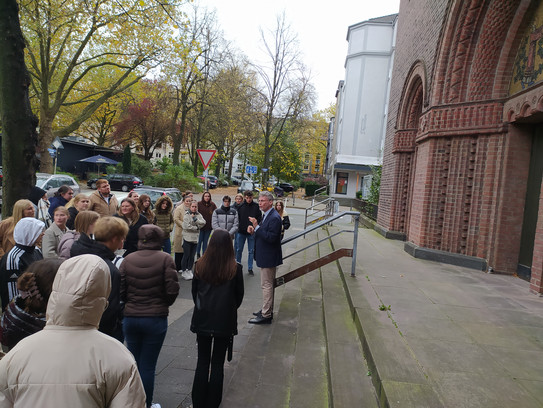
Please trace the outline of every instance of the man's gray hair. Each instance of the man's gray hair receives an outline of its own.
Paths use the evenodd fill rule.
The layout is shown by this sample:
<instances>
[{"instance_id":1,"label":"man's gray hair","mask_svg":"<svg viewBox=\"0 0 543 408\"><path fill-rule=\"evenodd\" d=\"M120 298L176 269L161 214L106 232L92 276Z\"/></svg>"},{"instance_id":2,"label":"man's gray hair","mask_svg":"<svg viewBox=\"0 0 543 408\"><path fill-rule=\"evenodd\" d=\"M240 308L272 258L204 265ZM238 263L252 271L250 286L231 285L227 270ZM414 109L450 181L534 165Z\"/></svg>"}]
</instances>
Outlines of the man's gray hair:
<instances>
[{"instance_id":1,"label":"man's gray hair","mask_svg":"<svg viewBox=\"0 0 543 408\"><path fill-rule=\"evenodd\" d=\"M271 192L267 191L263 191L259 193L259 197L264 197L268 199L268 200L273 202L274 198L273 194Z\"/></svg>"}]
</instances>

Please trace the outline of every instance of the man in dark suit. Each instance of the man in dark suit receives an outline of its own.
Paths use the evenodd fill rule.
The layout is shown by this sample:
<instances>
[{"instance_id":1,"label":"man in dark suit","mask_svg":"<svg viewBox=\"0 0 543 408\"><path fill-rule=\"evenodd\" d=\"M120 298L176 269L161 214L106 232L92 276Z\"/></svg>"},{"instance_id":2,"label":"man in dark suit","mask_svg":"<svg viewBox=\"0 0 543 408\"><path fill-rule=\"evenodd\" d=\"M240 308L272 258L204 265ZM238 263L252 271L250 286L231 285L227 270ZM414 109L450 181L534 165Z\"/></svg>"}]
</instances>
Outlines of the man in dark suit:
<instances>
[{"instance_id":1,"label":"man in dark suit","mask_svg":"<svg viewBox=\"0 0 543 408\"><path fill-rule=\"evenodd\" d=\"M277 266L282 264L281 233L282 226L281 217L273 207L273 196L269 191L264 191L260 193L258 202L263 214L262 220L259 225L257 219L253 217L249 217L250 224L247 229L247 233L255 235L255 257L257 265L261 271L261 283L263 298L263 305L261 311L254 313L256 316L248 321L252 324L271 324L273 317L274 282Z\"/></svg>"}]
</instances>

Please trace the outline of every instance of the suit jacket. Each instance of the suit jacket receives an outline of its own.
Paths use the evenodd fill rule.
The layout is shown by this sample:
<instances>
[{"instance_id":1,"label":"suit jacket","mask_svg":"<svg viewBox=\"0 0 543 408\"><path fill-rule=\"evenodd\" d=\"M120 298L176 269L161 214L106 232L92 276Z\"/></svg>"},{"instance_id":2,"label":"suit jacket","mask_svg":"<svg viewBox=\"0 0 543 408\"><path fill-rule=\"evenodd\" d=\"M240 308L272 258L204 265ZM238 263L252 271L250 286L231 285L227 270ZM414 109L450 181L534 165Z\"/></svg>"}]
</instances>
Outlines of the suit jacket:
<instances>
[{"instance_id":1,"label":"suit jacket","mask_svg":"<svg viewBox=\"0 0 543 408\"><path fill-rule=\"evenodd\" d=\"M282 264L281 234L282 228L282 223L281 218L277 211L273 207L264 220L264 221L260 223L259 227L255 232L255 257L258 268L268 268L275 267Z\"/></svg>"}]
</instances>

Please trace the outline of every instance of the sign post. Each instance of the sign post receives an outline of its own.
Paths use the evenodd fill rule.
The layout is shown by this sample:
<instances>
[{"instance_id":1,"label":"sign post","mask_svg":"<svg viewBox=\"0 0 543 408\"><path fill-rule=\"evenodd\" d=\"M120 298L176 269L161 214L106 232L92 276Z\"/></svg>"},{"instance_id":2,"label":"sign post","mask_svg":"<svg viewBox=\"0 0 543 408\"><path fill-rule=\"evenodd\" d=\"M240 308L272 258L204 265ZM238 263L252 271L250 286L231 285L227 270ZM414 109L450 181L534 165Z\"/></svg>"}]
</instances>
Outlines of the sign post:
<instances>
[{"instance_id":1,"label":"sign post","mask_svg":"<svg viewBox=\"0 0 543 408\"><path fill-rule=\"evenodd\" d=\"M205 176L204 186L207 190L208 182L208 177L207 179L208 172L207 170L211 161L216 153L216 150L202 149L197 149L197 152L201 162L204 168L204 178Z\"/></svg>"}]
</instances>

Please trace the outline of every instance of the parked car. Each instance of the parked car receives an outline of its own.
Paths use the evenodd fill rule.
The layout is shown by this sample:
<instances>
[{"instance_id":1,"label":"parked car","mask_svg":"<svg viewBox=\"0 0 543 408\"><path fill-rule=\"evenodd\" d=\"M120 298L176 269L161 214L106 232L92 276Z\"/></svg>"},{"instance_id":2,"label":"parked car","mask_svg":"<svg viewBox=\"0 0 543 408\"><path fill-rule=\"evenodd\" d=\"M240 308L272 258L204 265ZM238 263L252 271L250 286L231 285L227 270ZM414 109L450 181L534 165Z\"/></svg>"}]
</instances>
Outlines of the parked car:
<instances>
[{"instance_id":1,"label":"parked car","mask_svg":"<svg viewBox=\"0 0 543 408\"><path fill-rule=\"evenodd\" d=\"M40 187L46 191L48 197L52 197L60 186L65 185L71 187L74 193L74 196L80 193L80 188L79 184L75 181L73 177L67 175L61 174L56 174L56 175L45 173L36 173L36 186Z\"/></svg>"},{"instance_id":2,"label":"parked car","mask_svg":"<svg viewBox=\"0 0 543 408\"><path fill-rule=\"evenodd\" d=\"M260 185L250 180L243 180L238 188L237 192L242 194L246 191L250 190L254 192L260 192Z\"/></svg>"},{"instance_id":3,"label":"parked car","mask_svg":"<svg viewBox=\"0 0 543 408\"><path fill-rule=\"evenodd\" d=\"M141 186L134 189L139 195L146 194L150 196L152 206L154 207L154 205L158 199L163 195L167 195L172 201L175 207L182 202L182 195L180 191L176 188L167 188L147 186Z\"/></svg>"},{"instance_id":4,"label":"parked car","mask_svg":"<svg viewBox=\"0 0 543 408\"><path fill-rule=\"evenodd\" d=\"M285 192L288 193L294 191L294 187L292 184L285 182L281 182L275 185L280 188Z\"/></svg>"},{"instance_id":5,"label":"parked car","mask_svg":"<svg viewBox=\"0 0 543 408\"><path fill-rule=\"evenodd\" d=\"M108 180L112 190L127 192L143 184L142 179L134 175L126 174L112 174L105 177L106 180ZM96 184L97 178L87 180L87 185L89 188L96 189Z\"/></svg>"},{"instance_id":6,"label":"parked car","mask_svg":"<svg viewBox=\"0 0 543 408\"><path fill-rule=\"evenodd\" d=\"M207 176L208 188L209 189L213 189L217 187L218 183L218 178L215 176ZM205 177L203 175L198 177L204 185L205 181Z\"/></svg>"}]
</instances>

